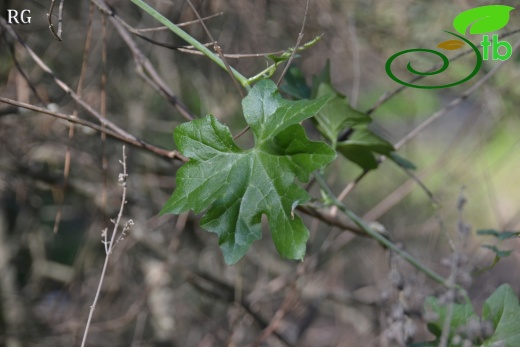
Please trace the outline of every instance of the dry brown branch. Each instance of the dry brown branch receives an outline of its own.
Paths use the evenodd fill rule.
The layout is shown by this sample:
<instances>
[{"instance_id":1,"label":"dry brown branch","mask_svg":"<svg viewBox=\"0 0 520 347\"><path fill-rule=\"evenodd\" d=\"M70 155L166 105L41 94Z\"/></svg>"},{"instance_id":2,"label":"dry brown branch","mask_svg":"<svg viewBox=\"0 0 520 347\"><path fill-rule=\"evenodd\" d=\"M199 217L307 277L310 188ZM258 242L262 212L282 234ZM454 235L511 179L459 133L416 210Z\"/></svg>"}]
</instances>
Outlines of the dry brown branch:
<instances>
[{"instance_id":1,"label":"dry brown branch","mask_svg":"<svg viewBox=\"0 0 520 347\"><path fill-rule=\"evenodd\" d=\"M213 37L202 18L195 7L190 0L186 0L188 4L191 8L199 20L201 25L213 44L213 47L225 65L226 69L239 93L242 99L245 97L242 87L237 79L233 73L229 64L225 56L224 55L222 50L218 43Z\"/></svg>"},{"instance_id":2,"label":"dry brown branch","mask_svg":"<svg viewBox=\"0 0 520 347\"><path fill-rule=\"evenodd\" d=\"M115 28L132 53L132 55L136 64L136 70L141 77L154 89L160 93L171 105L175 107L180 114L187 120L193 120L195 117L191 112L171 90L167 84L163 80L150 61L140 50L136 43L128 33L128 27L125 22L120 19L103 0L91 0L109 20Z\"/></svg>"},{"instance_id":3,"label":"dry brown branch","mask_svg":"<svg viewBox=\"0 0 520 347\"><path fill-rule=\"evenodd\" d=\"M60 113L55 112L29 104L20 102L0 96L0 102L42 113L58 118L93 129L99 132L104 132L109 136L113 138L132 145L136 147L144 149L161 157L171 159L176 159L185 162L189 160L183 156L177 151L170 151L150 144L130 134L119 128L115 131L111 129L104 129L100 126L91 122L84 120Z\"/></svg>"},{"instance_id":4,"label":"dry brown branch","mask_svg":"<svg viewBox=\"0 0 520 347\"><path fill-rule=\"evenodd\" d=\"M61 220L63 204L70 171L71 157L71 146L74 135L74 123L70 123L64 164L63 175L63 185L62 187L63 193L59 202L58 200L58 209L56 213L53 230L54 234L58 232L59 225ZM89 14L89 18L87 28L87 32L80 75L76 92L78 96L81 96L83 92L83 86L86 75L91 42L93 12L94 6L90 3ZM78 114L77 108L73 111L72 117L76 118Z\"/></svg>"}]
</instances>

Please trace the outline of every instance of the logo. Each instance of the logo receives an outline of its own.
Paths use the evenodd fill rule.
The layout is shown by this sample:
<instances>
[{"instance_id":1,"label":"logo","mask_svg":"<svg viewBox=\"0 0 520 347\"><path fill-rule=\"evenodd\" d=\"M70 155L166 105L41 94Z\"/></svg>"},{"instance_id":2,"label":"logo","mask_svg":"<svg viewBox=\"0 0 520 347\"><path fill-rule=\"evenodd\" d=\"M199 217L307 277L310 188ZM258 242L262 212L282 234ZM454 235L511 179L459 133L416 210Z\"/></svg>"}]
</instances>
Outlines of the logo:
<instances>
[{"instance_id":1,"label":"logo","mask_svg":"<svg viewBox=\"0 0 520 347\"><path fill-rule=\"evenodd\" d=\"M23 10L19 12L17 10L13 9L7 9L7 22L10 24L30 24L31 22L31 17L26 16L30 14L30 10Z\"/></svg>"},{"instance_id":2,"label":"logo","mask_svg":"<svg viewBox=\"0 0 520 347\"><path fill-rule=\"evenodd\" d=\"M401 51L391 56L387 61L385 67L388 76L398 83L412 88L431 89L447 88L464 83L475 76L480 69L483 61L491 59L504 61L510 58L512 54L512 48L509 42L499 40L498 34L489 35L489 33L499 30L506 26L510 18L510 13L514 8L509 6L499 5L489 5L474 8L460 13L453 21L453 26L459 34L449 31L443 31L455 38L440 43L436 47L442 49L451 51L459 49L467 45L471 47L476 57L476 62L473 71L466 77L456 82L443 85L432 86L420 85L409 83L398 78L392 71L391 66L395 59L404 54L415 52L424 52L436 55L442 60L442 66L436 70L422 72L413 68L410 62L407 65L407 70L411 73L418 76L428 76L440 74L448 68L449 64L449 59L442 53L435 50L423 48L418 48ZM484 50L481 55L479 48L466 38L467 35L483 35L482 40L480 44Z\"/></svg>"}]
</instances>

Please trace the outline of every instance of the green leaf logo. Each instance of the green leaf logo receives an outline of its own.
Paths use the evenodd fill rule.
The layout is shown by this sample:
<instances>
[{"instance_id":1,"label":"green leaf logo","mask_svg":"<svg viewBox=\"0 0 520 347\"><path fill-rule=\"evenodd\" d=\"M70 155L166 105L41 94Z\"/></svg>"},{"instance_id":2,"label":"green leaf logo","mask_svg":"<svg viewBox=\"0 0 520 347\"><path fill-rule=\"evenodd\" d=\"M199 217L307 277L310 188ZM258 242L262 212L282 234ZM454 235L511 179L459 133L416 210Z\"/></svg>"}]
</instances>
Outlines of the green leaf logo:
<instances>
[{"instance_id":1,"label":"green leaf logo","mask_svg":"<svg viewBox=\"0 0 520 347\"><path fill-rule=\"evenodd\" d=\"M513 7L501 5L488 5L474 8L461 13L453 20L453 25L456 30L463 35L465 35L469 28L469 34L484 34L498 30L506 26L510 17L510 11L514 9Z\"/></svg>"}]
</instances>

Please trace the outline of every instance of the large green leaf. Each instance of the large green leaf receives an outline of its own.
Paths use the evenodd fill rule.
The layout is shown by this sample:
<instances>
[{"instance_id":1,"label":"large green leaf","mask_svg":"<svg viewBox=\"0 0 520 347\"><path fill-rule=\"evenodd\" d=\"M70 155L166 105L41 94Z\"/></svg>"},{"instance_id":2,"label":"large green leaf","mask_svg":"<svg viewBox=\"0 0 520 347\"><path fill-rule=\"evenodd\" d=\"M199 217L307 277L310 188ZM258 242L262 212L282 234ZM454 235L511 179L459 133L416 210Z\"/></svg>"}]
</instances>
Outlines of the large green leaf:
<instances>
[{"instance_id":1,"label":"large green leaf","mask_svg":"<svg viewBox=\"0 0 520 347\"><path fill-rule=\"evenodd\" d=\"M484 320L491 321L494 329L494 333L490 338L486 340L482 347L492 347L496 346L511 347L516 347L520 346L520 307L518 299L513 289L509 285L505 284L497 289L485 302L483 307L482 314Z\"/></svg>"},{"instance_id":2,"label":"large green leaf","mask_svg":"<svg viewBox=\"0 0 520 347\"><path fill-rule=\"evenodd\" d=\"M468 29L470 34L484 34L501 29L507 25L510 17L510 11L514 9L513 7L501 5L490 5L486 6L480 6L460 13L453 21L453 25L456 30L463 35L465 35Z\"/></svg>"},{"instance_id":3,"label":"large green leaf","mask_svg":"<svg viewBox=\"0 0 520 347\"><path fill-rule=\"evenodd\" d=\"M324 143L310 141L306 136L303 127L298 123L316 114L328 100L327 96L314 100L289 101L281 98L274 83L266 80L257 83L242 103L245 118L255 136L255 147L244 151L236 145L228 128L211 115L179 126L174 130L174 139L181 153L191 159L177 171L177 187L161 212L178 214L190 210L199 213L207 209L201 221L201 226L208 231L217 233L226 263L231 264L239 260L254 241L261 238L261 216L266 215L273 240L278 251L285 258L302 259L305 253L305 246L309 233L302 221L293 211L295 207L309 200L309 194L294 181L306 182L313 171L324 166L335 158L335 152Z\"/></svg>"}]
</instances>

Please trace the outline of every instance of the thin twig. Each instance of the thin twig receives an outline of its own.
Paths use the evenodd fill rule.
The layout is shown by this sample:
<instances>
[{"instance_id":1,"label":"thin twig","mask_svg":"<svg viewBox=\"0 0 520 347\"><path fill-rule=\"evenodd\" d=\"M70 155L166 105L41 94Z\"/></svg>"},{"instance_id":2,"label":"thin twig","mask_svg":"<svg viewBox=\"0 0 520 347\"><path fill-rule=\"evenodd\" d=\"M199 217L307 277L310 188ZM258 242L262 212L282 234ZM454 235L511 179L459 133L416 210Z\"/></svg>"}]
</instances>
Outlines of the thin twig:
<instances>
[{"instance_id":1,"label":"thin twig","mask_svg":"<svg viewBox=\"0 0 520 347\"><path fill-rule=\"evenodd\" d=\"M118 215L114 225L104 263L99 282L93 302L91 306L84 333L82 342L81 347L84 347L88 336L90 325L97 302L99 298L102 286L104 280L110 257L112 253L122 216L126 202L127 184L127 176L128 178L126 162L125 146L123 146L123 160L119 162L121 163L123 168L123 172L124 173L120 174L119 181L123 189L121 203Z\"/></svg>"},{"instance_id":2,"label":"thin twig","mask_svg":"<svg viewBox=\"0 0 520 347\"><path fill-rule=\"evenodd\" d=\"M188 159L175 150L171 151L158 147L141 140L119 128L118 131L107 129L105 131L108 136L118 140L132 145L139 148L144 149L161 157L169 159L176 159L186 163ZM100 132L104 131L102 127L89 121L84 120L60 113L54 112L47 109L14 100L0 96L0 102L42 113L90 128Z\"/></svg>"},{"instance_id":3,"label":"thin twig","mask_svg":"<svg viewBox=\"0 0 520 347\"><path fill-rule=\"evenodd\" d=\"M10 54L14 64L17 70L26 82L33 93L37 100L43 104L45 103L43 99L38 92L36 88L23 69L18 60L15 53L14 44L10 42L9 41L6 36L5 30L1 30L3 39L6 43Z\"/></svg>"},{"instance_id":4,"label":"thin twig","mask_svg":"<svg viewBox=\"0 0 520 347\"><path fill-rule=\"evenodd\" d=\"M284 300L273 316L268 325L262 332L258 337L251 347L258 347L277 330L282 320L295 304L298 298L298 291L296 287L296 280L302 276L298 276L291 282L291 287Z\"/></svg>"},{"instance_id":5,"label":"thin twig","mask_svg":"<svg viewBox=\"0 0 520 347\"><path fill-rule=\"evenodd\" d=\"M288 60L284 69L281 74L277 83L277 87L278 86L280 85L294 58L300 44L303 37L303 32L305 28L308 12L310 0L306 0L306 6L303 19L301 28L294 48Z\"/></svg>"},{"instance_id":6,"label":"thin twig","mask_svg":"<svg viewBox=\"0 0 520 347\"><path fill-rule=\"evenodd\" d=\"M62 34L62 30L63 14L64 0L60 0L59 10L58 21L58 30L57 35L61 40Z\"/></svg>"},{"instance_id":7,"label":"thin twig","mask_svg":"<svg viewBox=\"0 0 520 347\"><path fill-rule=\"evenodd\" d=\"M110 7L106 4L104 0L90 0L98 7L102 13L106 15L111 23L115 28L132 53L133 58L136 65L136 71L150 86L162 95L172 106L176 108L183 118L187 120L193 120L195 117L185 104L175 95L164 81L146 56L141 51L136 43L128 33L132 27L127 24L118 16L114 13Z\"/></svg>"},{"instance_id":8,"label":"thin twig","mask_svg":"<svg viewBox=\"0 0 520 347\"><path fill-rule=\"evenodd\" d=\"M276 85L279 86L283 80L283 78L289 68L291 63L295 56L296 52L300 50L305 48L304 46L300 47L301 40L303 37L303 33L306 22L310 0L307 0L305 13L300 32L294 49L292 49L291 54L283 71ZM239 133L232 138L236 140L246 133L250 129L249 125L242 129ZM257 76L261 75L265 72L262 72L251 78L250 81L255 81ZM276 70L277 65L282 62L277 62L272 65ZM312 43L319 38L316 38L315 40L311 41ZM274 73L274 70L271 72Z\"/></svg>"},{"instance_id":9,"label":"thin twig","mask_svg":"<svg viewBox=\"0 0 520 347\"><path fill-rule=\"evenodd\" d=\"M96 111L88 103L83 100L65 83L57 77L54 73L30 47L26 43L7 23L4 18L0 17L0 25L14 38L22 45L36 63L38 65L47 73L51 76L57 85L68 94L80 105L89 113L96 118L103 124L110 128L114 131L120 133L124 137L129 135L136 139L135 137L123 131L113 123L108 120L104 118Z\"/></svg>"},{"instance_id":10,"label":"thin twig","mask_svg":"<svg viewBox=\"0 0 520 347\"><path fill-rule=\"evenodd\" d=\"M48 12L47 13L49 28L52 34L58 41L62 41L61 34L62 17L63 3L64 0L61 0L59 7L58 30L58 32L56 32L54 26L52 22L52 12L53 12L56 0L51 0L51 4Z\"/></svg>"},{"instance_id":11,"label":"thin twig","mask_svg":"<svg viewBox=\"0 0 520 347\"><path fill-rule=\"evenodd\" d=\"M242 129L239 133L232 138L235 140L236 140L246 133L250 128L250 126L248 125L243 129Z\"/></svg>"},{"instance_id":12,"label":"thin twig","mask_svg":"<svg viewBox=\"0 0 520 347\"><path fill-rule=\"evenodd\" d=\"M192 45L198 50L202 52L211 60L217 64L217 65L226 70L230 70L234 76L239 82L242 86L248 90L250 89L249 83L248 79L235 69L231 68L224 63L223 60L208 49L202 44L166 18L157 11L141 0L130 0L135 4L152 16L181 38Z\"/></svg>"},{"instance_id":13,"label":"thin twig","mask_svg":"<svg viewBox=\"0 0 520 347\"><path fill-rule=\"evenodd\" d=\"M100 113L103 118L107 119L107 96L106 89L107 77L106 73L107 67L107 28L106 17L102 15L101 21L102 27L101 50L101 68L100 91ZM102 211L105 211L107 201L108 179L108 160L106 154L106 134L104 130L100 135L101 139L101 156L102 174L103 186L101 194L101 203ZM105 131L106 126L102 125L102 126ZM103 220L106 217L103 212Z\"/></svg>"},{"instance_id":14,"label":"thin twig","mask_svg":"<svg viewBox=\"0 0 520 347\"><path fill-rule=\"evenodd\" d=\"M354 108L356 108L358 100L360 85L361 75L360 58L360 54L359 41L357 36L357 32L355 20L354 16L349 13L348 20L348 26L352 44L352 63L353 77L352 90L350 100L350 105Z\"/></svg>"},{"instance_id":15,"label":"thin twig","mask_svg":"<svg viewBox=\"0 0 520 347\"><path fill-rule=\"evenodd\" d=\"M191 0L187 0L187 2L199 20L204 30L210 39L213 43L213 47L225 65L225 67L242 99L245 97L245 96L240 83L234 74L226 58L223 53L221 48L218 43L213 37L202 18L195 7L192 3Z\"/></svg>"},{"instance_id":16,"label":"thin twig","mask_svg":"<svg viewBox=\"0 0 520 347\"><path fill-rule=\"evenodd\" d=\"M424 183L420 183L433 173L438 172L442 168L446 168L447 166L453 158L453 148L459 147L461 141L464 133L470 132L477 123L475 118L469 117L463 124L455 135L452 141L446 144L444 152L438 156L433 164L417 173L415 178L413 177L405 182L382 200L363 215L363 220L376 221L391 208L412 191L415 186L414 181L417 180L419 184L424 186ZM480 151L479 147L475 146L472 151L466 154L466 159L470 159L474 153ZM426 190L424 190L435 206L437 202L433 197L432 193ZM405 170L407 174L411 174L409 170Z\"/></svg>"},{"instance_id":17,"label":"thin twig","mask_svg":"<svg viewBox=\"0 0 520 347\"><path fill-rule=\"evenodd\" d=\"M194 24L223 15L224 13L225 12L220 12L215 14L204 17L202 19L198 19L181 23L175 24L179 27L183 27L188 26L192 24ZM162 27L149 28L139 29L135 29L135 32L141 33L144 32L152 32L165 30L169 29L165 26L160 26Z\"/></svg>"},{"instance_id":18,"label":"thin twig","mask_svg":"<svg viewBox=\"0 0 520 347\"><path fill-rule=\"evenodd\" d=\"M70 171L71 157L71 148L74 135L74 123L70 123L64 163L63 176L62 192L60 201L58 201L58 208L56 213L54 226L52 232L57 233L61 219L64 199ZM91 2L89 12L89 18L87 28L87 32L80 75L76 92L78 96L81 96L83 92L83 85L86 75L88 60L90 49L92 30L93 11L94 7ZM78 113L77 107L75 107L72 117L77 117Z\"/></svg>"}]
</instances>

